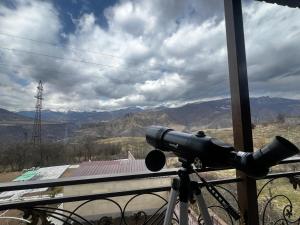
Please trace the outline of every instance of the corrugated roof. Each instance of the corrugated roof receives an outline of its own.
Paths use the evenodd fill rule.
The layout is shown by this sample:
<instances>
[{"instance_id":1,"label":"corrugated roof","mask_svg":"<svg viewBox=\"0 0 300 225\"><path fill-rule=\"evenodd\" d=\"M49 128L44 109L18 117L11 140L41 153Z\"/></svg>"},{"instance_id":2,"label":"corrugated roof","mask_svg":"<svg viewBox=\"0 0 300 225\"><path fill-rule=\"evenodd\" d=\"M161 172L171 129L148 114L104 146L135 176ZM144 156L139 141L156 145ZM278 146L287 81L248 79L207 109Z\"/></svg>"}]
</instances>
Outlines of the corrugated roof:
<instances>
[{"instance_id":1,"label":"corrugated roof","mask_svg":"<svg viewBox=\"0 0 300 225\"><path fill-rule=\"evenodd\" d=\"M277 5L287 6L295 8L297 7L300 8L300 1L298 0L256 0L259 1L263 1L268 3L279 4Z\"/></svg>"},{"instance_id":2,"label":"corrugated roof","mask_svg":"<svg viewBox=\"0 0 300 225\"><path fill-rule=\"evenodd\" d=\"M18 177L13 180L14 181L26 181L30 180L37 175L38 175L38 171L36 170L31 170L33 171L28 171L24 173Z\"/></svg>"},{"instance_id":3,"label":"corrugated roof","mask_svg":"<svg viewBox=\"0 0 300 225\"><path fill-rule=\"evenodd\" d=\"M84 162L80 164L79 168L76 169L71 176L79 176L100 175L110 175L124 173L125 173L148 172L144 160L140 160L120 159L122 160L101 161L96 161Z\"/></svg>"}]
</instances>

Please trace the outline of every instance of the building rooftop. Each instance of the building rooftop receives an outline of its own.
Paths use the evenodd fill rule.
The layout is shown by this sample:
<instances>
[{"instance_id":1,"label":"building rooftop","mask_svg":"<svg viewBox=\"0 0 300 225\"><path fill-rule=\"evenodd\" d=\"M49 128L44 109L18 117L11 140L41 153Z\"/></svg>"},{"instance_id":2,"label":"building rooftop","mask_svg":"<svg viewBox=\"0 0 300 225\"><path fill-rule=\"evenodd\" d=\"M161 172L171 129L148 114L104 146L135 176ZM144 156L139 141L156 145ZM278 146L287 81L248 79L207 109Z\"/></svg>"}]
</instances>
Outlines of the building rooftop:
<instances>
[{"instance_id":1,"label":"building rooftop","mask_svg":"<svg viewBox=\"0 0 300 225\"><path fill-rule=\"evenodd\" d=\"M37 169L27 171L13 180L15 182L19 182L37 180L41 180L56 179L62 176L62 174L66 171L69 166L70 165L63 165L61 166L54 166L50 167L36 168ZM18 200L26 195L35 193L39 193L44 192L48 190L48 188L39 188L35 189L17 190L11 191L7 191L0 193L0 201L17 200Z\"/></svg>"},{"instance_id":2,"label":"building rooftop","mask_svg":"<svg viewBox=\"0 0 300 225\"><path fill-rule=\"evenodd\" d=\"M74 170L71 176L80 176L99 175L110 175L124 173L148 172L149 172L145 164L144 160L140 159L119 159L121 160L99 161L94 161L84 162L80 164L78 168Z\"/></svg>"}]
</instances>

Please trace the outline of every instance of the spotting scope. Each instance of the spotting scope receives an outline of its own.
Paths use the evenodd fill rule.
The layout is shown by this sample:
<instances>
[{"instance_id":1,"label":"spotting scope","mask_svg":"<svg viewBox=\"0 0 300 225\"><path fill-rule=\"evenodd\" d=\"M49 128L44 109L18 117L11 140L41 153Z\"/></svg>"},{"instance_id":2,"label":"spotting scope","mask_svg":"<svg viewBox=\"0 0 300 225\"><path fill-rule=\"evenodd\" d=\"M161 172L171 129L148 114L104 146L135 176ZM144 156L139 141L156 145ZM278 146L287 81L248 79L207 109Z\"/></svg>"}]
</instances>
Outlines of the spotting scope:
<instances>
[{"instance_id":1,"label":"spotting scope","mask_svg":"<svg viewBox=\"0 0 300 225\"><path fill-rule=\"evenodd\" d=\"M196 134L193 134L175 131L169 128L160 126L149 126L146 131L146 141L156 149L148 154L145 161L147 168L151 171L159 171L165 166L165 156L163 152L172 152L179 157L179 161L191 164L195 164L202 168L208 167L213 168L232 167L244 172L251 177L257 178L264 177L268 172L270 167L275 165L280 161L299 153L299 150L296 146L286 139L280 136L276 136L273 141L261 149L257 150L254 152L244 152L236 150L233 146L225 143L217 139L205 135L204 131L200 131Z\"/></svg>"}]
</instances>

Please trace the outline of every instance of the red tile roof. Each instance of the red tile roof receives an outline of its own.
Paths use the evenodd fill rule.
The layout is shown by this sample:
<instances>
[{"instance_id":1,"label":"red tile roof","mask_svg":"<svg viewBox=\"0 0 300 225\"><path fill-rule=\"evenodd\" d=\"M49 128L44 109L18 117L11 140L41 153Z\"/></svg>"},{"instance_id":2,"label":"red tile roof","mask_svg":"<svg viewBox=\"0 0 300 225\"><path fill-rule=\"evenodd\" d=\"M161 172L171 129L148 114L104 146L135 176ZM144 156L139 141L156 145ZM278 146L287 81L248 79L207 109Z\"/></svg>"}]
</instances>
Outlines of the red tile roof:
<instances>
[{"instance_id":1,"label":"red tile roof","mask_svg":"<svg viewBox=\"0 0 300 225\"><path fill-rule=\"evenodd\" d=\"M95 161L85 162L81 163L77 169L75 170L71 176L80 176L99 175L110 175L124 173L148 172L149 172L146 167L145 162L144 160L140 160L120 159L122 160L101 161Z\"/></svg>"}]
</instances>

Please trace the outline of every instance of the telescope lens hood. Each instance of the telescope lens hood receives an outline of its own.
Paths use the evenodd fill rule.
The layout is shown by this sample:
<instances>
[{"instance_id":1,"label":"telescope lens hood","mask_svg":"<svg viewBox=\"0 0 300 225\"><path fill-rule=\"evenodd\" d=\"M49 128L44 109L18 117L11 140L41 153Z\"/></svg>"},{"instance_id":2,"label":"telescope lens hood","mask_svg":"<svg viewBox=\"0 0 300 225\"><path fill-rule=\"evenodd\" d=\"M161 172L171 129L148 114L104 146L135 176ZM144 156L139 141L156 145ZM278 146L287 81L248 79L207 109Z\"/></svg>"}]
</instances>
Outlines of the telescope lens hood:
<instances>
[{"instance_id":1,"label":"telescope lens hood","mask_svg":"<svg viewBox=\"0 0 300 225\"><path fill-rule=\"evenodd\" d=\"M149 126L151 127L147 127L146 134L146 141L151 145L157 149L159 149L163 148L163 136L168 132L173 130L171 129L166 127L158 126Z\"/></svg>"}]
</instances>

